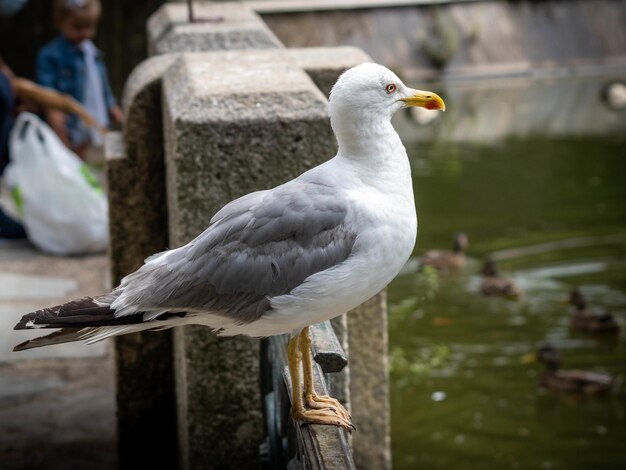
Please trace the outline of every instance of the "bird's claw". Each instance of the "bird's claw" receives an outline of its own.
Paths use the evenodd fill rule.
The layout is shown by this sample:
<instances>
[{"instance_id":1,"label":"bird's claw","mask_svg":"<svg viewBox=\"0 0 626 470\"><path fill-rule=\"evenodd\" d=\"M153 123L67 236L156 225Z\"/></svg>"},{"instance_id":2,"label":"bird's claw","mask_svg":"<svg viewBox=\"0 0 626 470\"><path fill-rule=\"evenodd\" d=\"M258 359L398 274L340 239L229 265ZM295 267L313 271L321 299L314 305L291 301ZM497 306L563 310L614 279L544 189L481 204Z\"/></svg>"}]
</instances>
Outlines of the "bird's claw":
<instances>
[{"instance_id":1,"label":"bird's claw","mask_svg":"<svg viewBox=\"0 0 626 470\"><path fill-rule=\"evenodd\" d=\"M315 395L307 395L305 399L306 406L311 409L329 409L346 420L351 421L352 416L347 410L337 399L324 395Z\"/></svg>"},{"instance_id":2,"label":"bird's claw","mask_svg":"<svg viewBox=\"0 0 626 470\"><path fill-rule=\"evenodd\" d=\"M340 427L349 432L356 429L354 425L348 420L328 408L323 409L308 409L296 410L292 412L292 419L297 422L301 423L301 425L310 424L332 425Z\"/></svg>"}]
</instances>

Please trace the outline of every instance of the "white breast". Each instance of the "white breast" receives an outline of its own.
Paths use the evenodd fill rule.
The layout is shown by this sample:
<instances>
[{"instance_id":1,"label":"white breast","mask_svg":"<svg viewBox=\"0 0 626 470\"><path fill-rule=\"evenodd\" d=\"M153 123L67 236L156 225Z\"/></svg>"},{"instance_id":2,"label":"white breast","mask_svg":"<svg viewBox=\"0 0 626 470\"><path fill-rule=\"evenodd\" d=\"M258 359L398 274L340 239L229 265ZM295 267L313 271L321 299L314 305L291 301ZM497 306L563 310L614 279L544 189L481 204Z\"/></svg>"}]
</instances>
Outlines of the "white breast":
<instances>
[{"instance_id":1,"label":"white breast","mask_svg":"<svg viewBox=\"0 0 626 470\"><path fill-rule=\"evenodd\" d=\"M249 325L244 325L226 334L273 335L296 331L306 326L330 319L356 307L382 290L399 272L411 254L415 243L417 224L409 166L403 146L396 161L380 166L375 175L362 173L361 168L339 158L329 161L322 172L331 179L340 178L345 189L342 195L348 202L349 212L346 221L347 225L358 233L352 253L348 259L335 267L313 275L289 294L270 299L273 309L267 316Z\"/></svg>"}]
</instances>

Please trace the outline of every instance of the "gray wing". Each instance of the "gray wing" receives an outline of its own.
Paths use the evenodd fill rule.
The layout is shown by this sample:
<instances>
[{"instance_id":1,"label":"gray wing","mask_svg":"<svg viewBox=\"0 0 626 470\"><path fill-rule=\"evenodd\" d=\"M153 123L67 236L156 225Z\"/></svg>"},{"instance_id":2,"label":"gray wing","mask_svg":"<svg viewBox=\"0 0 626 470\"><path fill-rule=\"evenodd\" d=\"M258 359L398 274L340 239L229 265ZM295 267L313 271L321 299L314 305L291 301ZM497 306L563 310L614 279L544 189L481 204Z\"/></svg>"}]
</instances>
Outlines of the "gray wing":
<instances>
[{"instance_id":1,"label":"gray wing","mask_svg":"<svg viewBox=\"0 0 626 470\"><path fill-rule=\"evenodd\" d=\"M133 311L205 311L228 316L241 323L253 322L270 309L269 298L289 293L311 275L334 266L349 257L357 235L345 225L346 207L337 197L336 189L303 181L293 181L272 190L253 193L232 202L219 211L205 231L185 247L167 253L166 262L149 262L122 282L126 302L134 305Z\"/></svg>"}]
</instances>

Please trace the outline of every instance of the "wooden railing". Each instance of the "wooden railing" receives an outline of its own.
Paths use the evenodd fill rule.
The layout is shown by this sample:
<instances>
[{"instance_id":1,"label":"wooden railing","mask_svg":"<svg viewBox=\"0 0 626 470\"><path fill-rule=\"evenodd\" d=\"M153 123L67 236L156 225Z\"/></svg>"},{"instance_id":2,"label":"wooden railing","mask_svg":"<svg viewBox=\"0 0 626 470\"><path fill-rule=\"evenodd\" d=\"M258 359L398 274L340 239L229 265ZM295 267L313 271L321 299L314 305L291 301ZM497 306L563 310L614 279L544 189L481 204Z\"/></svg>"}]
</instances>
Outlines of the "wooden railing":
<instances>
[{"instance_id":1,"label":"wooden railing","mask_svg":"<svg viewBox=\"0 0 626 470\"><path fill-rule=\"evenodd\" d=\"M307 425L299 425L290 420L291 385L287 359L287 336L279 336L264 340L261 349L261 380L266 430L266 440L261 446L262 469L283 469L338 470L355 468L347 432L335 426ZM347 358L329 322L325 322L311 328L313 341L314 373L315 387L318 393L327 395L329 392L325 375L340 372L347 364Z\"/></svg>"}]
</instances>

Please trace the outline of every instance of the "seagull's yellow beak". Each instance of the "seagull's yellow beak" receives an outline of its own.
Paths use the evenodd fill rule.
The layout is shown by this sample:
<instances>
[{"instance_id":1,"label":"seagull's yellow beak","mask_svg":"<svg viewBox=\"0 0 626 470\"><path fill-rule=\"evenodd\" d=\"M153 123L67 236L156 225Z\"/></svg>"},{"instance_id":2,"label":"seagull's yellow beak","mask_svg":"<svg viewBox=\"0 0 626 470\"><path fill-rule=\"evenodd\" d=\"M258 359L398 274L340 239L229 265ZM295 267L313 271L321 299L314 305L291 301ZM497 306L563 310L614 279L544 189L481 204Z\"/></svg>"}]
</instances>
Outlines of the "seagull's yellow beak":
<instances>
[{"instance_id":1,"label":"seagull's yellow beak","mask_svg":"<svg viewBox=\"0 0 626 470\"><path fill-rule=\"evenodd\" d=\"M445 104L441 97L432 92L411 89L411 96L401 99L407 107L412 106L416 106L425 108L429 110L440 110L445 111Z\"/></svg>"}]
</instances>

